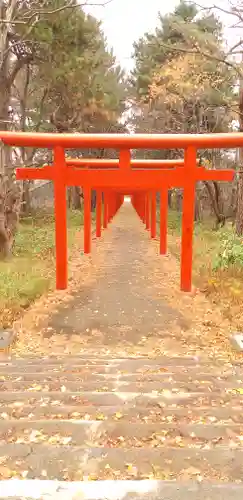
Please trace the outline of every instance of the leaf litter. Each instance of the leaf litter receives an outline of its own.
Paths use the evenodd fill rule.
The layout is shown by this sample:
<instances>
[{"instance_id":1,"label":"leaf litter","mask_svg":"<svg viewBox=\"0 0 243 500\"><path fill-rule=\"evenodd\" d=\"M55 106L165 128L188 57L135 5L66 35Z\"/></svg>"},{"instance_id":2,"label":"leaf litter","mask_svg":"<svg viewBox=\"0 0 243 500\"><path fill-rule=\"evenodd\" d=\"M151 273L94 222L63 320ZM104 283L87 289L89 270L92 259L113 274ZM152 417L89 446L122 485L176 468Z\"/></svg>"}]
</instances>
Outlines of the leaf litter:
<instances>
[{"instance_id":1,"label":"leaf litter","mask_svg":"<svg viewBox=\"0 0 243 500\"><path fill-rule=\"evenodd\" d=\"M178 266L172 258L167 259L167 275L160 279L161 268L157 268L155 273L155 256L151 245L147 255L151 268L148 283L156 274L157 282L153 284L155 292L162 286L162 297L171 305L177 304L177 308L187 315L193 321L190 330L190 341L188 346L188 334L181 329L177 330L180 337L177 354L207 353L210 348L210 354L220 356L221 360L228 361L233 357L226 347L224 325L219 330L220 319L213 323L208 318L212 312L205 309L209 306L198 293L193 294L189 301L174 289L178 287ZM174 432L154 433L141 439L121 435L116 437L105 435L101 436L100 446L117 447L131 447L138 448L147 446L155 448L167 446L178 448L189 447L209 448L221 445L222 437L210 441L198 439L192 434L186 437L179 434L174 429ZM103 470L96 474L85 475L81 470L76 471L64 470L65 479L84 478L95 481L99 478L114 478L123 477L174 479L175 475L170 467L172 463L167 463L164 468L151 464L151 470L145 473L139 471L139 467L135 464L125 462L123 471L114 470L111 464L106 464ZM231 419L218 419L209 413L207 416L189 415L177 418L175 414L164 416L162 404L158 411L153 410L142 416L138 414L132 417L132 421L153 422L184 422L189 423L193 422L208 423L230 423ZM30 433L26 431L21 437L19 432L5 435L5 439L25 441L37 444L47 443L52 444L72 445L76 442L70 436L65 436L60 433L54 433L50 436L42 430L32 429ZM55 345L55 341L49 343L40 341L41 335L32 333L31 328L28 327L30 333L22 339L16 351L20 355L28 344L29 352L46 353ZM162 340L155 337L151 340L156 344L152 348L148 347L150 339L145 336L143 340L144 346L140 348L136 345L123 348L123 353L127 351L135 357L143 352L149 357L165 354L165 346ZM215 478L222 477L220 473L211 469L203 472L195 466L181 469L180 478L185 479L197 477L199 481L206 475ZM77 419L102 421L107 419L105 413L97 412L96 415L87 413L82 415L78 410L69 414L69 418ZM57 413L61 401L48 399L42 402L43 407L57 407L57 411L52 414L51 418L62 418L62 413ZM241 446L242 438L230 432L226 437L229 447ZM52 384L37 384L28 388L29 392L49 391ZM77 399L67 396L66 402L75 403L87 406L93 404L77 396ZM167 369L162 366L157 369L144 371L143 375L166 374ZM205 396L193 404L216 406L213 400ZM62 300L54 299L52 303L55 307L58 303L63 304L63 300L72 299L68 291L65 298L65 294L59 295ZM70 342L70 352L80 352L80 344ZM12 472L6 471L13 477L21 473L22 477L28 477L28 471L16 472L13 468ZM220 396L223 407L232 406L232 399L226 399ZM112 420L119 421L123 419L123 413L119 411L112 416ZM234 401L239 403L238 397L241 393L241 389L235 389L232 394L236 397ZM175 388L170 391L161 391L164 395L178 392ZM174 347L177 341L176 330L171 336L174 341ZM112 354L118 354L118 344L114 349L110 348ZM7 420L9 414L4 410L2 418ZM13 411L21 413L22 404ZM175 405L175 408L188 407L183 402L182 405ZM62 385L61 392L66 393L66 386ZM104 256L101 252L99 256L101 263ZM197 327L195 327L195 319L192 315L192 309L197 322ZM31 321L26 321L25 325L31 325ZM183 367L180 372L188 372ZM33 404L39 402L34 397ZM61 352L65 341L60 347ZM170 348L166 353L171 354ZM43 477L47 472L43 470ZM15 414L18 419L18 413Z\"/></svg>"}]
</instances>

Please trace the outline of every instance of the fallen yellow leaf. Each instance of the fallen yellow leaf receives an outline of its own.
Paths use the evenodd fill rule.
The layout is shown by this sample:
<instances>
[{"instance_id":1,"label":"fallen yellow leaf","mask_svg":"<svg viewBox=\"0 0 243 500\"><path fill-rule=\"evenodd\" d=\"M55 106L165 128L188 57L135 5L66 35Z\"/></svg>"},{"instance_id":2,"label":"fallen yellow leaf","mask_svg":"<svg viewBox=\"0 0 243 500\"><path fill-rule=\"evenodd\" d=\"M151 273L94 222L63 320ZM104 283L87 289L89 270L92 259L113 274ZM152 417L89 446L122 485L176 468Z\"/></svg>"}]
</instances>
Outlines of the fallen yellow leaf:
<instances>
[{"instance_id":1,"label":"fallen yellow leaf","mask_svg":"<svg viewBox=\"0 0 243 500\"><path fill-rule=\"evenodd\" d=\"M100 413L96 415L96 420L98 420L102 421L106 419L107 418L103 415L105 414Z\"/></svg>"},{"instance_id":2,"label":"fallen yellow leaf","mask_svg":"<svg viewBox=\"0 0 243 500\"><path fill-rule=\"evenodd\" d=\"M118 418L118 420L121 419L123 416L123 414L119 412L116 412L115 416L117 420Z\"/></svg>"}]
</instances>

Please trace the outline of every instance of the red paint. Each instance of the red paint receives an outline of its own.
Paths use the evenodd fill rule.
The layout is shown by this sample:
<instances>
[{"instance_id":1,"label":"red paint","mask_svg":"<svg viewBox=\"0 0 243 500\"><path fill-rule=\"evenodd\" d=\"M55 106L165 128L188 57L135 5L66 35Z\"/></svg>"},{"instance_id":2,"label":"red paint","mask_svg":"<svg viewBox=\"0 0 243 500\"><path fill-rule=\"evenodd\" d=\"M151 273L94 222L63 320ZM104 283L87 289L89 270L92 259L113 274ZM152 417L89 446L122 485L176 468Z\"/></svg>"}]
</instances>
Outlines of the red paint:
<instances>
[{"instance_id":1,"label":"red paint","mask_svg":"<svg viewBox=\"0 0 243 500\"><path fill-rule=\"evenodd\" d=\"M65 174L66 170L65 157L63 148L57 146L54 149L54 157L53 174L55 179L54 186L54 201L55 223L55 238L56 260L56 288L59 290L63 290L67 288L68 279L67 256L67 222L66 199L66 191Z\"/></svg>"},{"instance_id":2,"label":"red paint","mask_svg":"<svg viewBox=\"0 0 243 500\"><path fill-rule=\"evenodd\" d=\"M145 218L146 222L146 229L149 230L150 226L150 193L147 193L146 196L146 220Z\"/></svg>"},{"instance_id":3,"label":"red paint","mask_svg":"<svg viewBox=\"0 0 243 500\"><path fill-rule=\"evenodd\" d=\"M182 187L194 182L201 180L211 180L232 181L235 173L233 170L208 170L203 167L197 167L194 171L191 178L185 177L185 168L165 169L147 169L125 171L104 169L93 170L85 169L86 170L71 168L66 169L65 180L67 186L86 186L92 188L106 189L110 190L114 189L115 191L121 188L127 194L136 190L143 191L160 190L161 185L167 186L168 189L172 187ZM16 173L19 179L48 179L50 178L55 181L53 167L49 178L48 175L50 167L43 167L40 178L36 168L17 168Z\"/></svg>"},{"instance_id":4,"label":"red paint","mask_svg":"<svg viewBox=\"0 0 243 500\"><path fill-rule=\"evenodd\" d=\"M66 162L68 166L74 166L82 168L84 167L93 168L117 168L122 167L126 164L129 165L128 161L130 157L130 152L126 150L123 150L120 155L120 159L110 159L76 158L67 158ZM183 167L184 165L184 159L164 160L143 160L131 159L130 164L131 168L171 168L180 166ZM199 160L197 160L197 164L199 164Z\"/></svg>"},{"instance_id":5,"label":"red paint","mask_svg":"<svg viewBox=\"0 0 243 500\"><path fill-rule=\"evenodd\" d=\"M192 145L185 150L185 175L189 179L193 180L184 186L183 201L182 224L181 254L181 290L187 292L191 291L192 279L192 263L193 241L194 214L195 202L195 184L193 181L194 174L196 169L196 150Z\"/></svg>"},{"instance_id":6,"label":"red paint","mask_svg":"<svg viewBox=\"0 0 243 500\"><path fill-rule=\"evenodd\" d=\"M108 191L107 194L107 212L108 222L109 224L112 218L112 195L110 191Z\"/></svg>"},{"instance_id":7,"label":"red paint","mask_svg":"<svg viewBox=\"0 0 243 500\"><path fill-rule=\"evenodd\" d=\"M151 193L151 238L155 238L156 236L156 193L157 192L153 191Z\"/></svg>"},{"instance_id":8,"label":"red paint","mask_svg":"<svg viewBox=\"0 0 243 500\"><path fill-rule=\"evenodd\" d=\"M230 148L243 147L243 137L241 132L227 133L197 134L97 134L45 133L19 132L12 132L0 131L0 139L5 144L19 146L46 148L52 148L57 145L66 148L85 148L83 149L95 148L130 149L184 149L191 145L198 149L203 148Z\"/></svg>"},{"instance_id":9,"label":"red paint","mask_svg":"<svg viewBox=\"0 0 243 500\"><path fill-rule=\"evenodd\" d=\"M129 149L127 150L122 150L120 151L119 160L119 169L125 171L130 170L131 154Z\"/></svg>"},{"instance_id":10,"label":"red paint","mask_svg":"<svg viewBox=\"0 0 243 500\"><path fill-rule=\"evenodd\" d=\"M243 147L243 133L217 134L126 134L56 134L12 132L2 131L0 138L7 145L54 148L54 165L41 168L21 168L16 171L17 179L51 179L54 183L56 230L56 278L57 288L62 289L67 287L67 233L66 210L66 187L75 185L84 188L84 252L89 253L91 249L91 189L95 189L98 193L104 192L103 228L107 227L108 220L112 219L123 202L125 194L131 194L133 205L140 218L146 223L146 229L151 228L151 235L154 239L156 235L156 190L161 192L160 212L160 253L166 253L167 211L167 193L169 188L178 187L184 188L182 227L181 270L181 290L191 291L192 271L192 246L193 236L195 183L200 180L232 181L234 177L234 171L226 170L208 170L198 164L196 153L198 148L230 148ZM79 148L112 148L120 151L119 160L81 159L69 159L65 161L64 148ZM130 150L139 149L185 149L185 160L132 160ZM99 236L101 228L101 205L99 197L97 209L96 230Z\"/></svg>"},{"instance_id":11,"label":"red paint","mask_svg":"<svg viewBox=\"0 0 243 500\"><path fill-rule=\"evenodd\" d=\"M163 255L167 253L167 229L168 207L168 193L167 189L161 189L160 192L160 254Z\"/></svg>"},{"instance_id":12,"label":"red paint","mask_svg":"<svg viewBox=\"0 0 243 500\"><path fill-rule=\"evenodd\" d=\"M101 237L101 226L102 208L102 192L101 190L97 190L96 193L96 236L97 238Z\"/></svg>"},{"instance_id":13,"label":"red paint","mask_svg":"<svg viewBox=\"0 0 243 500\"><path fill-rule=\"evenodd\" d=\"M103 213L103 228L106 229L108 225L108 205L107 192L104 192L103 194L104 198Z\"/></svg>"},{"instance_id":14,"label":"red paint","mask_svg":"<svg viewBox=\"0 0 243 500\"><path fill-rule=\"evenodd\" d=\"M88 255L91 251L91 190L88 186L83 189L84 195L84 253Z\"/></svg>"}]
</instances>

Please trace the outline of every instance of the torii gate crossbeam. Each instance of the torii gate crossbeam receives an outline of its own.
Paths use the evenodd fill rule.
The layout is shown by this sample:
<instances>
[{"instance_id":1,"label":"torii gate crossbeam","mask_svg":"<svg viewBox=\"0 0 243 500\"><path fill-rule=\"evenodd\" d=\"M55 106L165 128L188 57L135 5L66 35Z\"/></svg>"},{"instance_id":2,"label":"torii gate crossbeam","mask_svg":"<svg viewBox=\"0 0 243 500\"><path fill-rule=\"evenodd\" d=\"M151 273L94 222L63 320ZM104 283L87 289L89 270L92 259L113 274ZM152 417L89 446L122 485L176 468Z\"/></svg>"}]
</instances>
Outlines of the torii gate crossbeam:
<instances>
[{"instance_id":1,"label":"torii gate crossbeam","mask_svg":"<svg viewBox=\"0 0 243 500\"><path fill-rule=\"evenodd\" d=\"M54 162L52 166L45 166L41 168L23 168L17 169L17 179L46 179L54 181L54 192L56 239L56 284L58 289L64 289L67 285L67 250L66 187L73 185L82 186L84 190L86 230L90 231L90 200L91 189L96 189L98 193L105 189L118 195L120 188L126 192L145 192L143 219L149 212L149 195L151 199L154 213L154 203L156 191L160 191L162 195L161 205L166 206L166 194L169 188L180 187L184 189L182 225L181 272L181 290L190 291L191 287L192 265L192 248L194 212L195 185L197 181L208 180L231 181L235 175L233 170L208 170L198 164L196 156L199 148L230 148L243 147L243 134L239 133L217 134L103 134L70 134L9 132L1 131L0 138L4 144L25 147L48 148L54 150ZM183 149L185 153L184 160L162 165L157 164L153 161L143 162L139 160L131 160L131 149ZM120 151L119 160L105 160L100 166L95 159L85 160L86 164L82 164L82 160L65 158L65 148L71 149L100 148L111 148ZM118 209L122 198L117 198L113 208L113 213ZM151 235L155 232L156 219L152 218ZM141 211L134 197L134 203L140 213ZM165 218L161 227L165 230ZM91 238L88 232L89 238L86 242L88 244Z\"/></svg>"}]
</instances>

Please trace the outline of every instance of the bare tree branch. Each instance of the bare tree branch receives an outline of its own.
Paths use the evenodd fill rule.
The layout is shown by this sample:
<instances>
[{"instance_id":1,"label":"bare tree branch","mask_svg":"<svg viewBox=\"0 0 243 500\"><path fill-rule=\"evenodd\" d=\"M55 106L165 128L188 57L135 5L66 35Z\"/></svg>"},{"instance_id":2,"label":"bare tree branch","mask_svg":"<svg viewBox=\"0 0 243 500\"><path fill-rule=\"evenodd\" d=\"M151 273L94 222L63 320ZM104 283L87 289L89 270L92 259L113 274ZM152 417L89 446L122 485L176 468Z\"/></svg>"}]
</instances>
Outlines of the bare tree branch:
<instances>
[{"instance_id":1,"label":"bare tree branch","mask_svg":"<svg viewBox=\"0 0 243 500\"><path fill-rule=\"evenodd\" d=\"M6 47L8 38L8 31L7 27L2 27L2 29L0 29L0 63L2 64L4 61L3 48ZM5 19L8 23L10 22L12 18L17 4L17 0L12 0L5 13ZM1 3L1 11L0 9L1 15L3 12L3 6Z\"/></svg>"},{"instance_id":2,"label":"bare tree branch","mask_svg":"<svg viewBox=\"0 0 243 500\"><path fill-rule=\"evenodd\" d=\"M32 59L32 55L28 55L20 59L17 59L14 64L11 72L8 77L7 81L7 85L9 89L10 88L15 80L16 77L21 68L25 66L25 64L26 64L30 63Z\"/></svg>"},{"instance_id":3,"label":"bare tree branch","mask_svg":"<svg viewBox=\"0 0 243 500\"><path fill-rule=\"evenodd\" d=\"M8 48L2 52L2 55L4 59L13 49L13 48L17 47L23 43L23 40L26 43L31 43L31 40L29 40L24 37L20 40L19 40L16 42L9 44Z\"/></svg>"},{"instance_id":4,"label":"bare tree branch","mask_svg":"<svg viewBox=\"0 0 243 500\"><path fill-rule=\"evenodd\" d=\"M240 45L241 47L243 43L243 39L240 39L235 45L231 47L229 51L227 52L227 56L235 54L234 53L235 49L237 49Z\"/></svg>"},{"instance_id":5,"label":"bare tree branch","mask_svg":"<svg viewBox=\"0 0 243 500\"><path fill-rule=\"evenodd\" d=\"M102 3L91 3L87 0L82 4L73 3L73 0L70 0L68 4L56 9L47 11L42 9L34 11L31 15L24 20L11 19L14 12L16 6L17 0L13 0L10 7L7 11L5 19L0 19L0 24L21 24L27 25L31 23L26 32L18 41L9 44L5 50L1 51L1 62L3 62L8 55L13 49L19 45L24 42L26 43L31 42L28 37L37 23L43 20L43 17L53 15L65 10L69 9L73 9L80 8L87 6L99 6L104 7L115 0L107 0ZM9 79L12 81L12 77L10 75Z\"/></svg>"},{"instance_id":6,"label":"bare tree branch","mask_svg":"<svg viewBox=\"0 0 243 500\"><path fill-rule=\"evenodd\" d=\"M115 0L107 0L102 3L89 3L88 0L86 2L79 4L73 4L73 0L70 0L69 4L50 11L42 10L37 10L30 15L28 16L23 15L23 20L12 19L0 19L0 23L5 24L23 25L27 25L34 17L40 16L53 15L65 10L70 9L80 8L88 6L95 6L104 7L114 1ZM40 20L38 19L35 21L37 22Z\"/></svg>"},{"instance_id":7,"label":"bare tree branch","mask_svg":"<svg viewBox=\"0 0 243 500\"><path fill-rule=\"evenodd\" d=\"M234 16L238 16L238 9L232 6L230 10L219 6L219 5L214 4L211 6L202 6L201 4L195 3L195 4L201 11L205 11L209 12L213 10L217 10L228 15Z\"/></svg>"}]
</instances>

